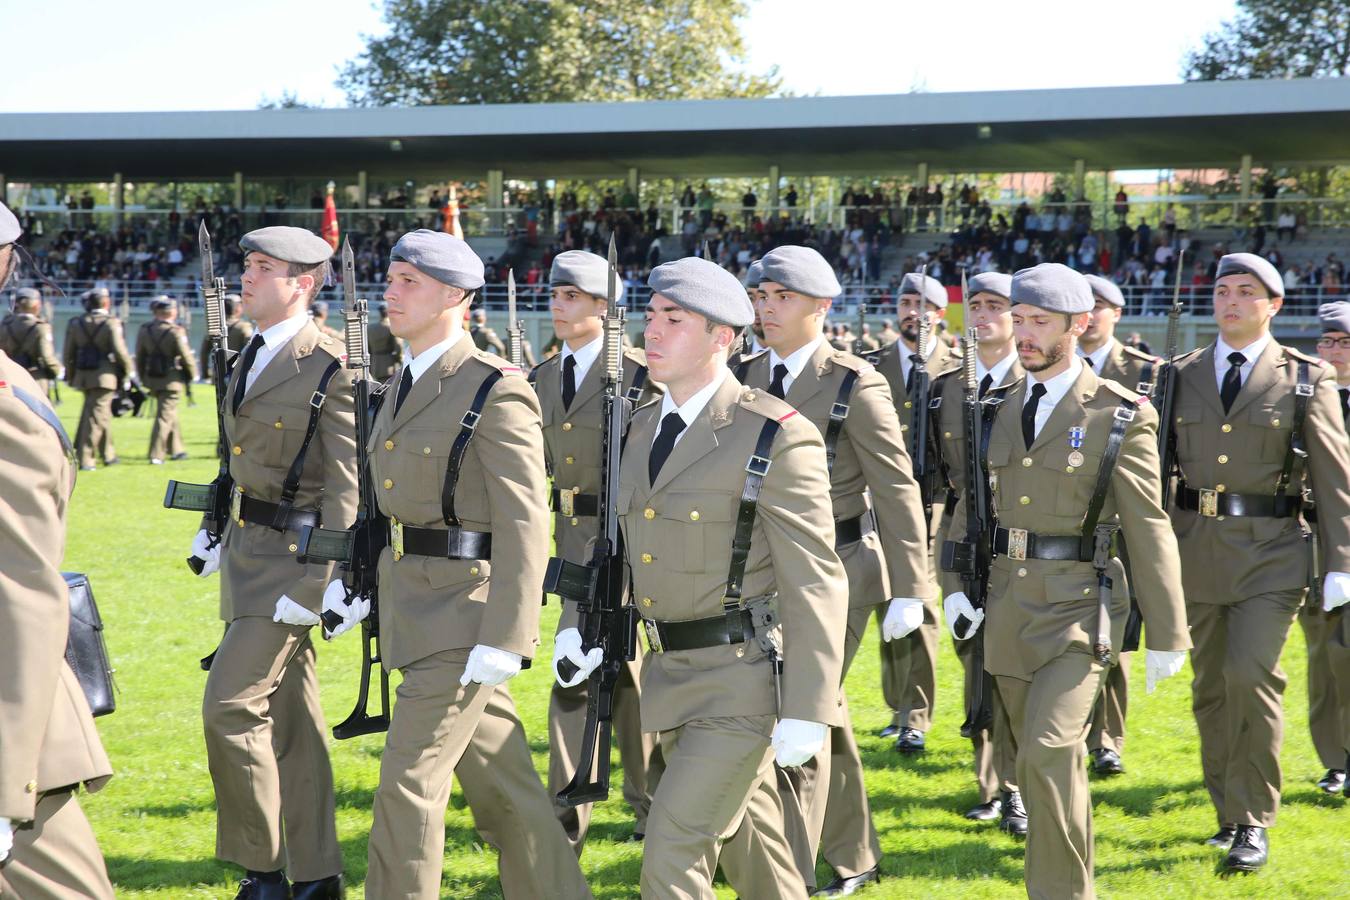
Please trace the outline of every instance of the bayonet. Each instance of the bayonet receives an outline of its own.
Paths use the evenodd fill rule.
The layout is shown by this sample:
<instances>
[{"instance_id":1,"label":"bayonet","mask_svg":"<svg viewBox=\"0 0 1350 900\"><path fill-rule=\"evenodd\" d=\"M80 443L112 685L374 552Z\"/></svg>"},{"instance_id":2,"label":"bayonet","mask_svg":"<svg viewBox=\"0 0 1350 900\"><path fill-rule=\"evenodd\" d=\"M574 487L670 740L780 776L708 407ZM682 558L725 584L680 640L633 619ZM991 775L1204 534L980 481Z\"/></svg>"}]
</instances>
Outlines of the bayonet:
<instances>
[{"instance_id":1,"label":"bayonet","mask_svg":"<svg viewBox=\"0 0 1350 900\"><path fill-rule=\"evenodd\" d=\"M507 328L508 354L512 365L523 370L524 366L523 344L524 340L524 325L518 320L517 305L517 292L513 269L509 269L508 274L508 324Z\"/></svg>"}]
</instances>

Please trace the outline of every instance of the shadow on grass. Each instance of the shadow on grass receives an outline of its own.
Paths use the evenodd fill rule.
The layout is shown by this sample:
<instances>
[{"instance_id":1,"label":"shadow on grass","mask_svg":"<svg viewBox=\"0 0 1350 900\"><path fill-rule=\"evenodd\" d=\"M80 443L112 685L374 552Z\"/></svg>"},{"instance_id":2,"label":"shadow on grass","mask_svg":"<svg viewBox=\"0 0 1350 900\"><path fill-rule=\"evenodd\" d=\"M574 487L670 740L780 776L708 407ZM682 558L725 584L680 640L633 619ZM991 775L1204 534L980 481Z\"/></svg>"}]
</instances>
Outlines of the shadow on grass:
<instances>
[{"instance_id":1,"label":"shadow on grass","mask_svg":"<svg viewBox=\"0 0 1350 900\"><path fill-rule=\"evenodd\" d=\"M1205 794L1202 780L1195 779L1178 783L1144 782L1127 783L1118 776L1109 780L1094 780L1091 785L1091 794L1094 806L1107 805L1120 809L1130 817L1146 817L1155 813L1159 804L1175 805L1180 795L1193 794L1207 801L1209 796Z\"/></svg>"},{"instance_id":2,"label":"shadow on grass","mask_svg":"<svg viewBox=\"0 0 1350 900\"><path fill-rule=\"evenodd\" d=\"M160 818L185 818L195 814L215 811L215 803L210 799L193 802L183 802L167 805L137 807L129 810L129 814L140 814Z\"/></svg>"}]
</instances>

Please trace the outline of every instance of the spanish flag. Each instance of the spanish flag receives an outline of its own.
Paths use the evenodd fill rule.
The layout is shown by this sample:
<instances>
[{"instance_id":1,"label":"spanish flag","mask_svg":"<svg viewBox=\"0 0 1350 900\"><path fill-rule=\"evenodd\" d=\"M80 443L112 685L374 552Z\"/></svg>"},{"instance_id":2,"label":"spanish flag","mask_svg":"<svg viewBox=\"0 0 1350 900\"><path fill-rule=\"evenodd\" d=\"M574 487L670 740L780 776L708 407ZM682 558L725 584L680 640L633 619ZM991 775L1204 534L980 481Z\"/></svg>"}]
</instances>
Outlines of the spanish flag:
<instances>
[{"instance_id":1,"label":"spanish flag","mask_svg":"<svg viewBox=\"0 0 1350 900\"><path fill-rule=\"evenodd\" d=\"M334 195L335 183L330 181L327 186L327 193L324 208L321 231L321 235L332 247L335 252L339 249L340 233Z\"/></svg>"}]
</instances>

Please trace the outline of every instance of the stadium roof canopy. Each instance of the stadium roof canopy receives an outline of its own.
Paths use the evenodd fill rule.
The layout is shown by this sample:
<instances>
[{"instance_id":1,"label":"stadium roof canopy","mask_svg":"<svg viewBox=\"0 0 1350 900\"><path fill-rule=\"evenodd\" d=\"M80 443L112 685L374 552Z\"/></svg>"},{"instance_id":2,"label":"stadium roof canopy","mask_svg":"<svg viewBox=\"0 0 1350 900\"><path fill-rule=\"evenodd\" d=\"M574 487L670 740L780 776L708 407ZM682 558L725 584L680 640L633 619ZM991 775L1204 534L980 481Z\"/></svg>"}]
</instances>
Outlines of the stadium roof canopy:
<instances>
[{"instance_id":1,"label":"stadium roof canopy","mask_svg":"<svg viewBox=\"0 0 1350 900\"><path fill-rule=\"evenodd\" d=\"M1063 171L1081 158L1090 169L1235 167L1244 153L1260 164L1332 164L1350 161L1350 79L1298 79L1127 87L802 98L391 108L298 109L213 112L0 114L0 171L8 180L105 180L118 171L127 179L210 180L242 172L248 178L326 176L365 170L370 176L476 178L492 168L510 178L613 177L635 167L646 177L759 175L775 164L783 174L899 173L926 162L932 172Z\"/></svg>"}]
</instances>

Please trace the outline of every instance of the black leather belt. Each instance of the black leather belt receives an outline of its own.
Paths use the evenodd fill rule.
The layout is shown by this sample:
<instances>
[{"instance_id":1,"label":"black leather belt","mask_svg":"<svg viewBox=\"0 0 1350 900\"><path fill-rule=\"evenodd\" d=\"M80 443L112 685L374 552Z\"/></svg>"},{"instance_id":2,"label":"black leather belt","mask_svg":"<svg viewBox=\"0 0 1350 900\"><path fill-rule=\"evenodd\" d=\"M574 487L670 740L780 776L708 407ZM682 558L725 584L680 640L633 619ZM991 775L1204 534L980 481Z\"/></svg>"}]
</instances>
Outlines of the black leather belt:
<instances>
[{"instance_id":1,"label":"black leather belt","mask_svg":"<svg viewBox=\"0 0 1350 900\"><path fill-rule=\"evenodd\" d=\"M1177 506L1181 509L1198 512L1202 517L1232 516L1284 518L1296 516L1302 507L1302 497L1279 495L1274 496L1231 493L1208 489L1194 489L1182 484L1176 494Z\"/></svg>"},{"instance_id":2,"label":"black leather belt","mask_svg":"<svg viewBox=\"0 0 1350 900\"><path fill-rule=\"evenodd\" d=\"M703 619L667 622L643 619L642 623L650 650L655 653L689 650L748 642L755 637L751 612L745 609L740 609L730 615L720 615Z\"/></svg>"},{"instance_id":3,"label":"black leather belt","mask_svg":"<svg viewBox=\"0 0 1350 900\"><path fill-rule=\"evenodd\" d=\"M858 516L847 519L835 520L835 548L839 549L859 541L866 535L872 533L875 529L875 520L870 510Z\"/></svg>"},{"instance_id":4,"label":"black leather belt","mask_svg":"<svg viewBox=\"0 0 1350 900\"><path fill-rule=\"evenodd\" d=\"M243 494L236 489L234 498L236 503L232 508L232 516L235 520L268 527L281 531L300 531L306 526L318 527L319 515L317 511L304 509L291 509L278 521L279 505L255 499Z\"/></svg>"},{"instance_id":5,"label":"black leather belt","mask_svg":"<svg viewBox=\"0 0 1350 900\"><path fill-rule=\"evenodd\" d=\"M598 495L574 493L570 490L562 491L555 488L551 492L551 508L563 515L570 516L594 517L598 515Z\"/></svg>"},{"instance_id":6,"label":"black leather belt","mask_svg":"<svg viewBox=\"0 0 1350 900\"><path fill-rule=\"evenodd\" d=\"M440 558L484 560L491 558L492 533L470 531L456 527L445 529L420 528L407 526L395 519L390 519L390 544L395 561L407 555L414 555Z\"/></svg>"},{"instance_id":7,"label":"black leather belt","mask_svg":"<svg viewBox=\"0 0 1350 900\"><path fill-rule=\"evenodd\" d=\"M1014 560L1036 559L1045 560L1091 562L1093 558L1092 546L1084 547L1081 535L1047 535L1030 533L1022 529L1011 529L999 527L994 531L993 552Z\"/></svg>"}]
</instances>

